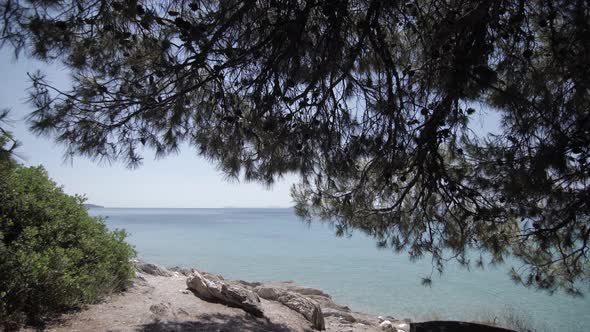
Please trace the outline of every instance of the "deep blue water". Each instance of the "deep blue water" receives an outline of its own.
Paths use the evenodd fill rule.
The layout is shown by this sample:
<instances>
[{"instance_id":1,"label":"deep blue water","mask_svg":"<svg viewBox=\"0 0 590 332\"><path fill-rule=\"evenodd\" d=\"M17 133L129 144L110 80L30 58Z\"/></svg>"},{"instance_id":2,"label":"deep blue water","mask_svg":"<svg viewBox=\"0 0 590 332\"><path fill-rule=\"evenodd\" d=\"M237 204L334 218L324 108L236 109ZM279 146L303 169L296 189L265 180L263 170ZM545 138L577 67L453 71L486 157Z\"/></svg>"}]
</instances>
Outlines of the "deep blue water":
<instances>
[{"instance_id":1,"label":"deep blue water","mask_svg":"<svg viewBox=\"0 0 590 332\"><path fill-rule=\"evenodd\" d=\"M514 285L508 276L508 266L467 271L452 264L448 266L443 276L434 278L432 287L421 286L420 279L432 270L428 259L414 263L404 255L398 255L388 250L378 250L373 240L358 232L351 237L338 238L328 225L319 223L305 224L294 215L291 209L91 209L90 214L108 216L107 225L111 228L123 228L130 234L129 240L136 248L141 259L167 266L190 266L206 271L221 274L228 278L255 281L292 280L306 286L319 288L332 295L336 302L348 305L354 310L403 318L477 319L516 310L520 315L529 316L536 326L548 331L590 331L590 298L572 298L562 294L549 295Z\"/></svg>"}]
</instances>

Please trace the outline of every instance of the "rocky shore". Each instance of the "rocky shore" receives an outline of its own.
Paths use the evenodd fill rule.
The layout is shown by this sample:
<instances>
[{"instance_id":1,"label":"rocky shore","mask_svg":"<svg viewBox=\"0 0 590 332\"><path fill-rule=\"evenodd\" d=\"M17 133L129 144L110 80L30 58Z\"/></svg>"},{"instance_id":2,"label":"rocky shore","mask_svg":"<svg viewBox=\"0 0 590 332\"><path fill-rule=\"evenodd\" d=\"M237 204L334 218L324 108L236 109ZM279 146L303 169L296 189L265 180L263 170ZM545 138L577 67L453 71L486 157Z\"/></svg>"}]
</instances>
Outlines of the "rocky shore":
<instances>
[{"instance_id":1,"label":"rocky shore","mask_svg":"<svg viewBox=\"0 0 590 332\"><path fill-rule=\"evenodd\" d=\"M147 263L137 263L137 273L124 292L110 296L102 303L90 306L81 311L65 315L60 319L48 325L47 331L174 331L278 331L283 332L339 331L343 332L380 331L400 332L421 331L509 331L490 326L459 322L431 322L413 323L393 317L385 317L355 312L346 306L335 303L329 295L320 290L300 286L290 281L266 283L250 282L239 280L227 280L220 276L188 268L167 268Z\"/></svg>"}]
</instances>

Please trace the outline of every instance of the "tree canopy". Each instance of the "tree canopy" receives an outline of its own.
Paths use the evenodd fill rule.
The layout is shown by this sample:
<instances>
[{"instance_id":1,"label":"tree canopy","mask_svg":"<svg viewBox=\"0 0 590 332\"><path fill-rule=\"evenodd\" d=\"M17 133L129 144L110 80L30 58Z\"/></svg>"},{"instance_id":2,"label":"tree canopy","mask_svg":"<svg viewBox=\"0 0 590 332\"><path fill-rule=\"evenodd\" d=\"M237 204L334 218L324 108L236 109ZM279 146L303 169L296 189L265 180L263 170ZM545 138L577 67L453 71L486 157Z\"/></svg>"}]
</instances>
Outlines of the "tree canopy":
<instances>
[{"instance_id":1,"label":"tree canopy","mask_svg":"<svg viewBox=\"0 0 590 332\"><path fill-rule=\"evenodd\" d=\"M186 141L230 176L269 183L288 173L300 173L302 181L292 189L298 214L307 219L317 216L334 224L341 235L356 229L375 237L379 245L408 253L412 259L430 255L434 266L440 272L451 258L465 265L497 264L512 255L521 265L512 269L515 282L552 292L560 288L579 295L590 279L589 237L590 57L590 2L581 0L425 0L403 1L357 0L260 0L256 1L210 0L3 0L0 8L2 44L39 59L64 63L71 71L73 80L70 90L57 90L39 73L31 75L32 131L50 135L68 147L68 153L104 160L121 160L133 167L141 163L144 146L162 156L177 150ZM499 130L489 136L473 131L469 123L486 112L502 120Z\"/></svg>"},{"instance_id":2,"label":"tree canopy","mask_svg":"<svg viewBox=\"0 0 590 332\"><path fill-rule=\"evenodd\" d=\"M14 159L15 155L15 150L20 146L20 142L16 140L13 136L11 132L1 126L2 124L7 125L9 112L8 110L0 110L0 162L6 162L10 163Z\"/></svg>"}]
</instances>

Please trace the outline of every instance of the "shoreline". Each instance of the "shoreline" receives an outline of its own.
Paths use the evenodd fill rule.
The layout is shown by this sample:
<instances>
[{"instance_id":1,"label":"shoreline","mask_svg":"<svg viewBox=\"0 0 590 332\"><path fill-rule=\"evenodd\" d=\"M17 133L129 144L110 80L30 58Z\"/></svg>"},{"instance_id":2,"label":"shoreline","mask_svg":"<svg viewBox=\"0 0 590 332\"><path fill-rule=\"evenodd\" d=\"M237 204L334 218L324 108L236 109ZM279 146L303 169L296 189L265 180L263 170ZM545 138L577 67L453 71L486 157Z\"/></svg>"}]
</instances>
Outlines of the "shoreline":
<instances>
[{"instance_id":1,"label":"shoreline","mask_svg":"<svg viewBox=\"0 0 590 332\"><path fill-rule=\"evenodd\" d=\"M88 306L76 312L65 314L57 320L48 323L46 327L48 331L224 331L253 331L304 332L318 331L365 332L383 331L396 332L458 330L490 332L511 331L501 328L472 323L441 321L416 323L390 316L382 317L377 315L353 311L348 306L335 303L330 295L319 289L300 286L291 281L261 283L239 280L227 280L221 276L182 267L165 268L159 265L137 262L135 279L129 281L123 292L111 294L100 303ZM31 332L35 329L24 329Z\"/></svg>"}]
</instances>

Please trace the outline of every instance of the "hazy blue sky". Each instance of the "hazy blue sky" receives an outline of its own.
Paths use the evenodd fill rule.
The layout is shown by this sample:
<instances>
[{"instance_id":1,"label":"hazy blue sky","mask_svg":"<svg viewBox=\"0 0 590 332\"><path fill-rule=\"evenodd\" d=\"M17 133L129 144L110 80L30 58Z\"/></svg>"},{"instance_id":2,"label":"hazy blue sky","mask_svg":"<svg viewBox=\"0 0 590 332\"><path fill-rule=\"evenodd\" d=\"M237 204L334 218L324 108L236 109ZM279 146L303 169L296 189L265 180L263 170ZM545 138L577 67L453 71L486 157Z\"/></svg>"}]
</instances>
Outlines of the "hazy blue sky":
<instances>
[{"instance_id":1,"label":"hazy blue sky","mask_svg":"<svg viewBox=\"0 0 590 332\"><path fill-rule=\"evenodd\" d=\"M298 178L294 176L284 179L269 189L257 183L242 183L228 182L213 164L198 156L195 151L186 146L178 155L173 155L155 161L152 155L145 155L145 163L138 169L130 170L121 164L101 165L81 157L75 158L73 164L63 162L63 147L55 145L48 137L38 137L29 133L24 119L31 109L25 102L29 83L26 73L41 69L55 85L67 86L69 79L68 73L57 66L50 67L46 64L21 58L17 62L7 49L1 49L0 54L0 108L10 108L13 125L9 128L24 145L18 151L23 158L26 165L43 165L55 181L63 186L66 192L84 194L89 198L88 202L113 207L286 207L292 205L289 193L290 187Z\"/></svg>"},{"instance_id":2,"label":"hazy blue sky","mask_svg":"<svg viewBox=\"0 0 590 332\"><path fill-rule=\"evenodd\" d=\"M18 151L25 165L44 165L53 179L62 186L67 193L85 194L88 198L88 202L111 207L284 207L292 205L289 190L293 183L297 181L297 176L289 176L276 183L271 189L257 183L244 183L228 182L213 164L198 156L194 150L187 146L177 155L171 155L163 159L154 160L153 154L144 154L144 163L139 169L131 170L119 163L108 165L101 165L81 157L75 158L72 164L63 162L63 147L55 145L50 138L33 136L28 130L24 119L32 109L25 102L29 85L27 73L42 70L54 85L67 88L69 80L68 72L58 65L50 66L44 63L33 61L21 57L17 62L9 49L1 49L0 54L0 108L10 107L13 125L10 129L24 145ZM470 125L477 132L488 132L497 126L496 114L486 115L480 113Z\"/></svg>"}]
</instances>

